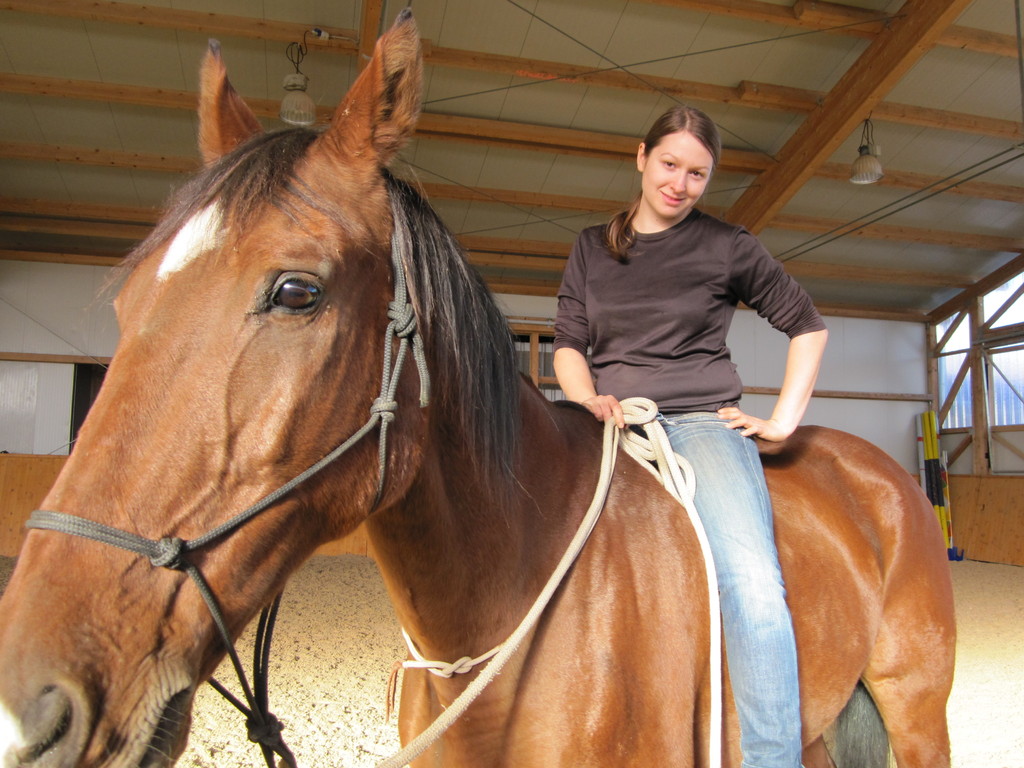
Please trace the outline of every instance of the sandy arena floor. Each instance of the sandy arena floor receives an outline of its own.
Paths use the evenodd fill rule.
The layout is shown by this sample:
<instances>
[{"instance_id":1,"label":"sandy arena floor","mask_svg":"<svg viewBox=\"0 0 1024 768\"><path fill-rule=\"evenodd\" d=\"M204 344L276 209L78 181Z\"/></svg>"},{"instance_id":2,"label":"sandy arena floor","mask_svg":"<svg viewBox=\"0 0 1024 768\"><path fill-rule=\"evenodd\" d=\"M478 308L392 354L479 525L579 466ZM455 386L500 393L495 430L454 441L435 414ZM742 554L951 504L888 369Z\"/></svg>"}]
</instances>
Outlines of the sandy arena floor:
<instances>
[{"instance_id":1,"label":"sandy arena floor","mask_svg":"<svg viewBox=\"0 0 1024 768\"><path fill-rule=\"evenodd\" d=\"M384 693L392 663L405 657L404 647L374 562L359 556L315 557L298 572L285 593L275 637L270 697L273 712L286 724L285 736L301 767L371 768L398 749L395 723L384 724ZM952 564L959 631L956 679L949 707L954 768L1024 768L1024 568L965 561ZM260 768L264 765L258 749L246 740L243 717L207 685L197 695L190 746L178 764L187 768ZM5 585L13 560L0 557L0 583ZM223 667L218 678L233 690L237 689L229 668ZM249 663L248 637L239 646L243 660Z\"/></svg>"}]
</instances>

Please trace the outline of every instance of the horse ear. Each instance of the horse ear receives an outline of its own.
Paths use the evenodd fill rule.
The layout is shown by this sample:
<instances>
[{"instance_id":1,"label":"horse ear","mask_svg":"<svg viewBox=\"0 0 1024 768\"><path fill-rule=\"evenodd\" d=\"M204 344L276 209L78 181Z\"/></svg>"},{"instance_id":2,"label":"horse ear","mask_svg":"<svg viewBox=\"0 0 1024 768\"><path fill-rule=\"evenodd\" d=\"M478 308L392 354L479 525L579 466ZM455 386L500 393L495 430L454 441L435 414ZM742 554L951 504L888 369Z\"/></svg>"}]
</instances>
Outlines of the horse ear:
<instances>
[{"instance_id":1,"label":"horse ear","mask_svg":"<svg viewBox=\"0 0 1024 768\"><path fill-rule=\"evenodd\" d=\"M199 108L199 148L205 164L210 164L249 138L263 130L256 116L230 83L221 55L220 42L211 39L201 69Z\"/></svg>"},{"instance_id":2,"label":"horse ear","mask_svg":"<svg viewBox=\"0 0 1024 768\"><path fill-rule=\"evenodd\" d=\"M418 30L410 10L406 8L399 14L391 28L378 40L371 60L335 111L330 126L320 141L324 148L336 153L342 159L365 156L367 148L372 148L378 165L385 167L412 135L420 113L422 78L422 63Z\"/></svg>"}]
</instances>

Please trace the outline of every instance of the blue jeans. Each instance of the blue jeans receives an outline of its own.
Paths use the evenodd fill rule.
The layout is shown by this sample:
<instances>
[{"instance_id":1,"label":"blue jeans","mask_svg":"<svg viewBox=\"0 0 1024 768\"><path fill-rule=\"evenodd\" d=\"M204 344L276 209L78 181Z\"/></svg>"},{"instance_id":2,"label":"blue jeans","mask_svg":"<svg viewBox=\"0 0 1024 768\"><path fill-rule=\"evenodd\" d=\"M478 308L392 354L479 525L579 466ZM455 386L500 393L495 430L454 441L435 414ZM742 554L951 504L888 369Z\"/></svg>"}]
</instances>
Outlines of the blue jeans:
<instances>
[{"instance_id":1,"label":"blue jeans","mask_svg":"<svg viewBox=\"0 0 1024 768\"><path fill-rule=\"evenodd\" d=\"M717 569L729 673L739 716L744 768L798 768L801 763L801 727L795 641L774 539L771 505L755 441L730 428L716 414L705 412L659 417L674 449L693 465L696 489L694 503L705 528Z\"/></svg>"}]
</instances>

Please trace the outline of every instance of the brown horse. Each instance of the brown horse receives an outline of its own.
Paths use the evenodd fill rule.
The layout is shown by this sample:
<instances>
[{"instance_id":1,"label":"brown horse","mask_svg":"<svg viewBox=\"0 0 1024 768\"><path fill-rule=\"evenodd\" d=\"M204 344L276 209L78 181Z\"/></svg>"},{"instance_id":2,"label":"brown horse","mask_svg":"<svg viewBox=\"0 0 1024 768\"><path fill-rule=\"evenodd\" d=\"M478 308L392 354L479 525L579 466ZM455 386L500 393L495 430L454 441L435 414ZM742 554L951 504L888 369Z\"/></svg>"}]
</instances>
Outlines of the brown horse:
<instances>
[{"instance_id":1,"label":"brown horse","mask_svg":"<svg viewBox=\"0 0 1024 768\"><path fill-rule=\"evenodd\" d=\"M574 407L554 407L517 374L507 325L481 281L426 203L384 170L413 129L418 116L421 67L416 25L403 13L321 134L301 128L266 135L229 83L216 45L204 62L200 111L203 171L182 190L157 229L132 257L116 305L122 337L98 398L66 467L35 518L0 606L0 751L4 766L167 766L184 749L193 694L226 654L217 623L234 639L318 545L365 525L400 622L425 656L449 661L481 654L502 642L527 612L585 513L597 479L602 437L596 421ZM639 464L624 456L618 463L602 518L542 617L494 682L415 766L703 766L709 751L708 596L697 540L681 508ZM879 711L900 767L937 768L950 764L945 708L953 671L954 622L947 555L931 508L912 477L874 447L836 430L807 428L764 452L798 641L807 765L827 765L822 736L863 681ZM402 688L400 730L406 742L446 708L479 672L446 679L410 670ZM725 764L739 765L736 719L726 695Z\"/></svg>"}]
</instances>

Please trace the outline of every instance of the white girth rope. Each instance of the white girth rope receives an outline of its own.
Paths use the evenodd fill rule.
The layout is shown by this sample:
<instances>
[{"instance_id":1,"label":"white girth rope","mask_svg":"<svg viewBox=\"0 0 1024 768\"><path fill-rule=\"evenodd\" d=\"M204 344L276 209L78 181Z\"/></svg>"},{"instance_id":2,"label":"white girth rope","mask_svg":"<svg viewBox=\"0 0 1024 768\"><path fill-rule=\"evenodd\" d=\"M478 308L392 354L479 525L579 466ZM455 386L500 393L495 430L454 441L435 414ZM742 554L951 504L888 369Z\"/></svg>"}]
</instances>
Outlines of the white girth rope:
<instances>
[{"instance_id":1,"label":"white girth rope","mask_svg":"<svg viewBox=\"0 0 1024 768\"><path fill-rule=\"evenodd\" d=\"M418 651L403 628L403 635L414 659L403 663L402 667L423 669L445 678L471 671L476 664L491 659L478 675L432 724L395 755L378 764L377 768L402 768L425 751L458 719L481 692L499 673L534 626L592 531L605 504L616 460L616 443L642 466L654 475L685 508L697 534L706 567L709 596L711 711L709 750L710 768L721 766L722 694L721 623L716 575L706 535L693 505L694 481L691 467L684 458L674 453L662 426L656 419L657 405L646 398L631 398L621 402L626 424L641 426L647 435L647 440L629 428L618 431L614 421L606 420L599 478L593 499L572 541L531 608L519 625L505 642L476 659L465 657L453 663L427 661Z\"/></svg>"}]
</instances>

